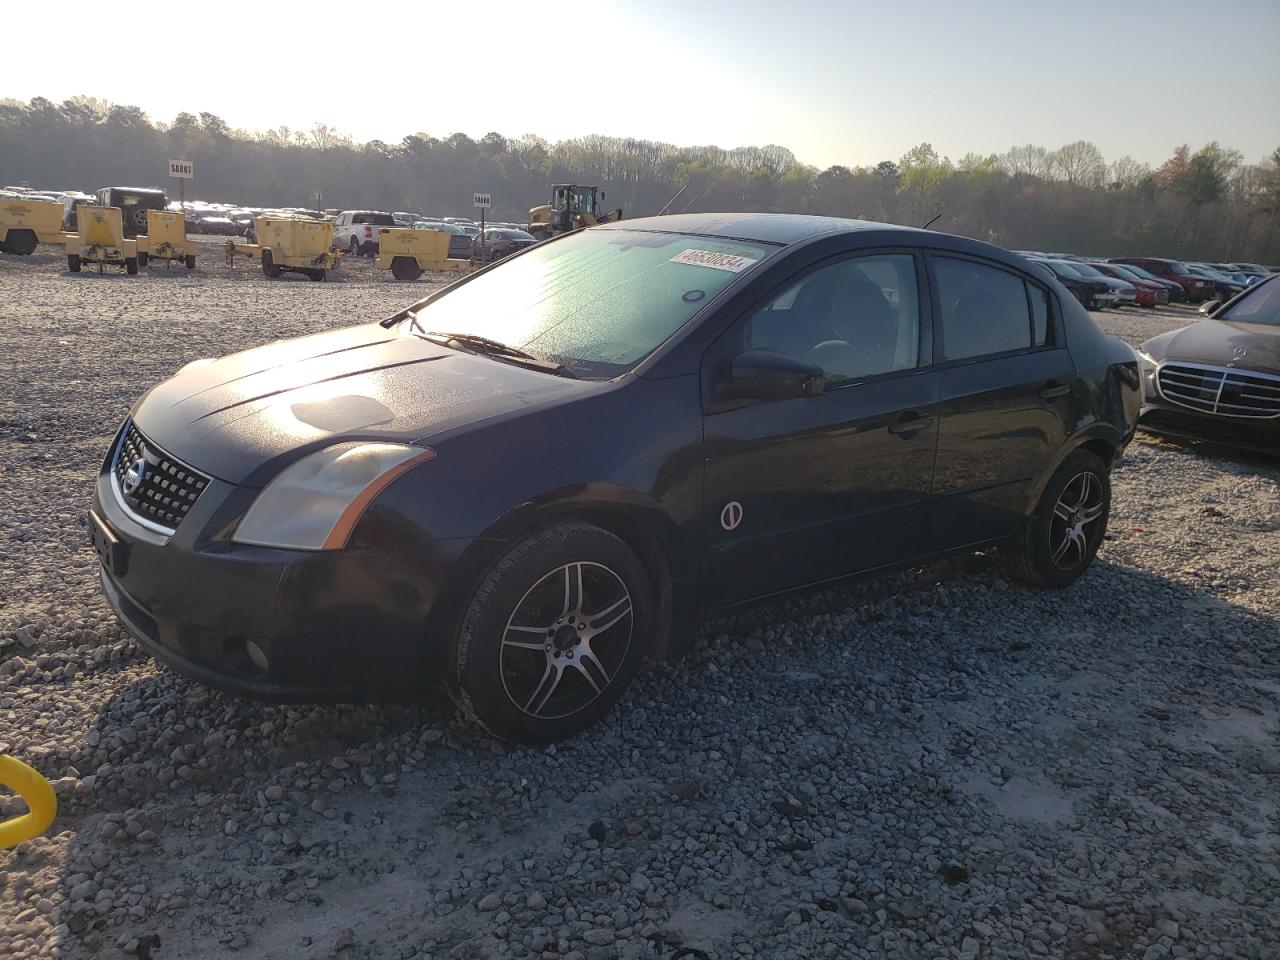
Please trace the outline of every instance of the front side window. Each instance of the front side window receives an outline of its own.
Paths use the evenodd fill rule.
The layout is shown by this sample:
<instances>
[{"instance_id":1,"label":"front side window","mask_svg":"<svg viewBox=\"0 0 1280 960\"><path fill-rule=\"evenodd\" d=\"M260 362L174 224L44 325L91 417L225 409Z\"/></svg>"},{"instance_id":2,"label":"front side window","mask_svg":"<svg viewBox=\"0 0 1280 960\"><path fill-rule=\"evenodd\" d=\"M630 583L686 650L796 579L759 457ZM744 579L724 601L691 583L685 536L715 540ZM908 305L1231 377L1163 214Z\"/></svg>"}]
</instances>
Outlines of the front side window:
<instances>
[{"instance_id":1,"label":"front side window","mask_svg":"<svg viewBox=\"0 0 1280 960\"><path fill-rule=\"evenodd\" d=\"M460 284L417 312L415 325L406 322L405 330L482 336L564 364L578 376L607 379L625 371L656 349L727 285L756 267L778 247L767 244L669 233L608 229L582 231L534 248Z\"/></svg>"},{"instance_id":2,"label":"front side window","mask_svg":"<svg viewBox=\"0 0 1280 960\"><path fill-rule=\"evenodd\" d=\"M937 282L945 359L956 360L1029 349L1033 343L1032 320L1027 285L1022 278L1008 271L976 262L946 257L935 257L933 263Z\"/></svg>"},{"instance_id":3,"label":"front side window","mask_svg":"<svg viewBox=\"0 0 1280 960\"><path fill-rule=\"evenodd\" d=\"M821 268L782 289L767 306L750 317L745 340L747 349L769 349L821 367L829 384L855 380L916 367L919 355L919 308L914 257L908 254L885 254L847 259Z\"/></svg>"}]
</instances>

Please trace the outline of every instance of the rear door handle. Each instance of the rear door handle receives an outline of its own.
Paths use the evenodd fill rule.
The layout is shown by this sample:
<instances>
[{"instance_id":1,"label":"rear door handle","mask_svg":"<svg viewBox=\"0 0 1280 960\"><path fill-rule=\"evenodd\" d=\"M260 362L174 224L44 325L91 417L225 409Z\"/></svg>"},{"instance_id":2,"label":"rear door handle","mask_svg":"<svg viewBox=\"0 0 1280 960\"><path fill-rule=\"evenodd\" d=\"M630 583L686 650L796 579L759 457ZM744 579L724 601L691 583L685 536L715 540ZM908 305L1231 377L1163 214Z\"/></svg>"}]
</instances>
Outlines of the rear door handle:
<instances>
[{"instance_id":1,"label":"rear door handle","mask_svg":"<svg viewBox=\"0 0 1280 960\"><path fill-rule=\"evenodd\" d=\"M906 415L889 424L888 431L896 435L909 435L917 433L931 426L935 422L935 417L931 415L922 416L914 415Z\"/></svg>"},{"instance_id":2,"label":"rear door handle","mask_svg":"<svg viewBox=\"0 0 1280 960\"><path fill-rule=\"evenodd\" d=\"M1070 384L1057 384L1052 382L1039 392L1040 399L1048 400L1064 396L1070 393L1071 389Z\"/></svg>"}]
</instances>

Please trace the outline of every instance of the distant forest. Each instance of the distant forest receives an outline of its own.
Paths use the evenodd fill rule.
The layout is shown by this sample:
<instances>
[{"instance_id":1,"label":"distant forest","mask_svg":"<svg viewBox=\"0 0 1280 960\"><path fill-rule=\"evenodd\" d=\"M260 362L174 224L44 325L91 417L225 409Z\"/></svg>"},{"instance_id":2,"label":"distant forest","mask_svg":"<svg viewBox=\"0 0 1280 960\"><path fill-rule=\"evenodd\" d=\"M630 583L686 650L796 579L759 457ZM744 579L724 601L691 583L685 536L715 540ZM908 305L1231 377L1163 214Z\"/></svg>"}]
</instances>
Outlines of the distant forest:
<instances>
[{"instance_id":1,"label":"distant forest","mask_svg":"<svg viewBox=\"0 0 1280 960\"><path fill-rule=\"evenodd\" d=\"M283 127L255 133L232 128L213 113L181 113L168 124L153 120L138 108L79 96L66 102L0 100L0 185L28 181L35 187L93 190L103 185L176 186L164 176L166 158L192 159L197 177L188 187L188 198L260 206L368 208L470 216L473 191L492 193L494 219L522 221L530 207L547 201L551 182L597 183L607 191L606 206L623 208L626 217L656 214L684 187L669 211L772 211L814 213L920 226L940 213L934 229L975 237L1007 247L1106 255L1140 254L1198 259L1280 263L1280 146L1262 163L1250 165L1239 151L1214 143L1180 146L1156 169L1125 156L1109 162L1094 144L1082 140L1055 148L1016 146L1004 153L947 158L926 142L871 167L835 165L823 170L801 163L786 147L686 147L619 137L591 136L551 143L532 134L511 138L491 132L477 141L459 132L442 138L418 132L393 145L376 140L360 144L321 123L304 132Z\"/></svg>"}]
</instances>

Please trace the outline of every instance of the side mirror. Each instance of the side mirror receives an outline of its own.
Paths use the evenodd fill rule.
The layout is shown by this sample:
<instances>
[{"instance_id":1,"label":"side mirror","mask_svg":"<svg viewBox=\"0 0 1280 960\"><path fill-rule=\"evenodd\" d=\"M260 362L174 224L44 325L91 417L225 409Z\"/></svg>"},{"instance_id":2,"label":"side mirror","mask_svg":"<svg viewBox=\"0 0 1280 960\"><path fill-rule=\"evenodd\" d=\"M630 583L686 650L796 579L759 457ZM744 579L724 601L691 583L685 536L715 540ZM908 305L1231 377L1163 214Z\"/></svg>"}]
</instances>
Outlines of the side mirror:
<instances>
[{"instance_id":1,"label":"side mirror","mask_svg":"<svg viewBox=\"0 0 1280 960\"><path fill-rule=\"evenodd\" d=\"M1210 317L1214 311L1221 305L1221 301L1217 300L1204 302L1199 308L1199 313Z\"/></svg>"},{"instance_id":2,"label":"side mirror","mask_svg":"<svg viewBox=\"0 0 1280 960\"><path fill-rule=\"evenodd\" d=\"M747 399L778 400L820 395L825 387L824 370L818 365L801 361L772 350L754 349L740 354L732 361L729 380L721 385L720 395L727 399Z\"/></svg>"}]
</instances>

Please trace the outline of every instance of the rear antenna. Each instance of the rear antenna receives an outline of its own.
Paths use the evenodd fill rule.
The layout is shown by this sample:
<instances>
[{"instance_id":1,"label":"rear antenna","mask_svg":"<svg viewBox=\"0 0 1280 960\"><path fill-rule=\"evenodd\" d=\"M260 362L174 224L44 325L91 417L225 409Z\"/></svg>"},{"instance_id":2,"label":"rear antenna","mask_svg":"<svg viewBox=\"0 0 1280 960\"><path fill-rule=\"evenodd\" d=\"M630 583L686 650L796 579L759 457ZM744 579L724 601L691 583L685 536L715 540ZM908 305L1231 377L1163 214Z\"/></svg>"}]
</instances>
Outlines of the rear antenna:
<instances>
[{"instance_id":1,"label":"rear antenna","mask_svg":"<svg viewBox=\"0 0 1280 960\"><path fill-rule=\"evenodd\" d=\"M939 220L942 215L941 211L920 228L928 230L933 224Z\"/></svg>"}]
</instances>

